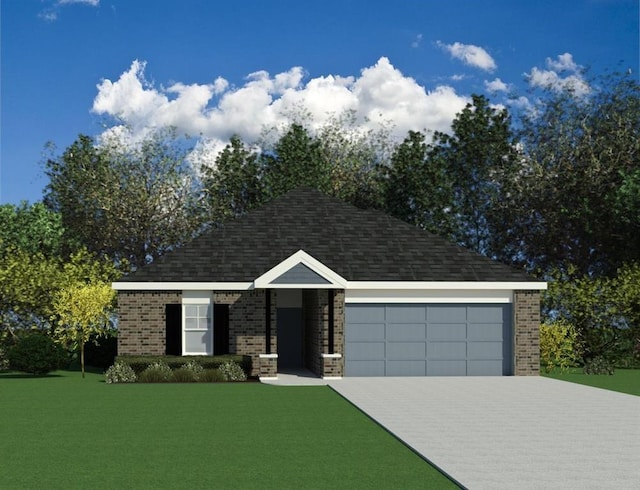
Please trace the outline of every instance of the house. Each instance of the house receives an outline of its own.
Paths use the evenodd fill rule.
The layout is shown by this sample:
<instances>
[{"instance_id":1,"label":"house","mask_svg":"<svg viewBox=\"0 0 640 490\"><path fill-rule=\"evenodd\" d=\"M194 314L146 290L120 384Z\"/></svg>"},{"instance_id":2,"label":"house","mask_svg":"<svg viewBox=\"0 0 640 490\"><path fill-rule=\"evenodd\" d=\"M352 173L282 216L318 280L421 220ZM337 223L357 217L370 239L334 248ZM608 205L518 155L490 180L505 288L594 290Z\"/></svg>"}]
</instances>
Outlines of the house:
<instances>
[{"instance_id":1,"label":"house","mask_svg":"<svg viewBox=\"0 0 640 490\"><path fill-rule=\"evenodd\" d=\"M359 209L315 190L299 188L200 237L112 284L118 293L119 323L118 349L119 355L206 355L232 353L252 356L254 375L273 379L281 369L304 367L325 378L348 376L535 375L539 373L540 292L547 284L534 281L524 273L467 250L378 211Z\"/></svg>"}]
</instances>

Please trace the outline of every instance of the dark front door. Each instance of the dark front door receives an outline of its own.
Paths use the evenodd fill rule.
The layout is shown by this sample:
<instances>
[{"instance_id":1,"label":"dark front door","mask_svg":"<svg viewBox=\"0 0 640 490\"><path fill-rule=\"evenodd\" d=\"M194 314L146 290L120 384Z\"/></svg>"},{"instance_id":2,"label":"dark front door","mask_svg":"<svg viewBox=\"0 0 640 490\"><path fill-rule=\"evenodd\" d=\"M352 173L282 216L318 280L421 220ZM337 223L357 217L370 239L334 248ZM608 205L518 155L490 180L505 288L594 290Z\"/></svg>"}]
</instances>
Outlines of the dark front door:
<instances>
[{"instance_id":1,"label":"dark front door","mask_svg":"<svg viewBox=\"0 0 640 490\"><path fill-rule=\"evenodd\" d=\"M171 355L182 356L182 304L168 304L165 306L166 328L166 355Z\"/></svg>"},{"instance_id":2,"label":"dark front door","mask_svg":"<svg viewBox=\"0 0 640 490\"><path fill-rule=\"evenodd\" d=\"M229 305L223 304L214 304L214 321L213 325L214 333L213 331L214 341L214 355L223 355L229 353Z\"/></svg>"},{"instance_id":3,"label":"dark front door","mask_svg":"<svg viewBox=\"0 0 640 490\"><path fill-rule=\"evenodd\" d=\"M298 368L303 367L303 321L302 308L277 308L277 339L278 347L277 351L278 357L278 368Z\"/></svg>"}]
</instances>

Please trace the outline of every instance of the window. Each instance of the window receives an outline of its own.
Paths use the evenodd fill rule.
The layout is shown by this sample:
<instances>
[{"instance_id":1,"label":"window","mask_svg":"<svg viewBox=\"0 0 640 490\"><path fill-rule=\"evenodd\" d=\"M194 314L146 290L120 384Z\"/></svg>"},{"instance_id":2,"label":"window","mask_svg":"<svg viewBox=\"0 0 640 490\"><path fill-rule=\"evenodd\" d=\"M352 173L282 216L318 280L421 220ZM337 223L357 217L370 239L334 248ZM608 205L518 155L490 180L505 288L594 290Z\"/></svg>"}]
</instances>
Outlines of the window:
<instances>
[{"instance_id":1,"label":"window","mask_svg":"<svg viewBox=\"0 0 640 490\"><path fill-rule=\"evenodd\" d=\"M183 295L183 342L182 351L183 355L213 355L213 336L212 313L212 306L210 298L201 293L197 295Z\"/></svg>"}]
</instances>

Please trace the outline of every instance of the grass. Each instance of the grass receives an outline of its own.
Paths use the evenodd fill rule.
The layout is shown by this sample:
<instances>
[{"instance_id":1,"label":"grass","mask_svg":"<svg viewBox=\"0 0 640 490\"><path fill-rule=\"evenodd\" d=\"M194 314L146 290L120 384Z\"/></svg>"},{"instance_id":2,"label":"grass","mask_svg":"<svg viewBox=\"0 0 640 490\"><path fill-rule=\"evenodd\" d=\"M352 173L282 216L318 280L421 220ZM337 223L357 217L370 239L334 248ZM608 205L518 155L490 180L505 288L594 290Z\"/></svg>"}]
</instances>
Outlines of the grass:
<instances>
[{"instance_id":1,"label":"grass","mask_svg":"<svg viewBox=\"0 0 640 490\"><path fill-rule=\"evenodd\" d=\"M457 488L455 484L327 387L292 387L263 385L258 383L204 384L155 384L107 385L100 374L88 373L83 380L77 372L59 371L45 378L0 372L0 404L2 411L0 430L0 488L137 488Z\"/></svg>"},{"instance_id":2,"label":"grass","mask_svg":"<svg viewBox=\"0 0 640 490\"><path fill-rule=\"evenodd\" d=\"M640 396L640 369L616 369L613 375L587 375L583 373L581 368L573 368L565 372L556 371L542 374L555 379L577 383L624 393Z\"/></svg>"}]
</instances>

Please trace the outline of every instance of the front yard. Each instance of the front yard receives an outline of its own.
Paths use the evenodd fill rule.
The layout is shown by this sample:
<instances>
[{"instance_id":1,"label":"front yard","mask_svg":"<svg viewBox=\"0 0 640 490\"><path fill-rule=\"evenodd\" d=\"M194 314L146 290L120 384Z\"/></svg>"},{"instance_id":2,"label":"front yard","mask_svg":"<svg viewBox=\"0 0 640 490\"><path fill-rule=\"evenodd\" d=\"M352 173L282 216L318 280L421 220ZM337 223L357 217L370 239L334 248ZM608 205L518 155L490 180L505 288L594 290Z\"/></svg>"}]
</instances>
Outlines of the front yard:
<instances>
[{"instance_id":1,"label":"front yard","mask_svg":"<svg viewBox=\"0 0 640 490\"><path fill-rule=\"evenodd\" d=\"M101 375L89 373L83 381L78 372L59 371L49 376L37 377L12 373L0 373L0 403L3 417L0 433L0 488L367 488L457 488L454 484L392 436L327 387L293 387L269 386L256 383L106 385Z\"/></svg>"},{"instance_id":2,"label":"front yard","mask_svg":"<svg viewBox=\"0 0 640 490\"><path fill-rule=\"evenodd\" d=\"M581 368L572 368L566 372L556 371L549 373L543 373L543 375L560 380L567 381L629 394L640 396L640 369L616 369L613 375L587 375L583 373Z\"/></svg>"}]
</instances>

